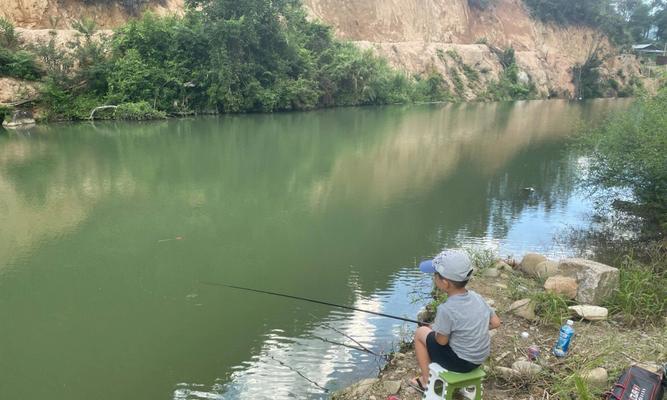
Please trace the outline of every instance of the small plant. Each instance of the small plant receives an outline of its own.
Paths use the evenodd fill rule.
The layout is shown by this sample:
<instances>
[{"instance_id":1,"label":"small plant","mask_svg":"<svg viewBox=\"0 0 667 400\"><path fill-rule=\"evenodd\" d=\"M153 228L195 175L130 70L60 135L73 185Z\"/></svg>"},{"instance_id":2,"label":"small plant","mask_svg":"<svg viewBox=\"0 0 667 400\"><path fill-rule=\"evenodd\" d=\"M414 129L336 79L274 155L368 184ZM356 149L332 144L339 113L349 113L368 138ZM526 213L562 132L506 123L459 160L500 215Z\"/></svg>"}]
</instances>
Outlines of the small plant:
<instances>
[{"instance_id":1,"label":"small plant","mask_svg":"<svg viewBox=\"0 0 667 400\"><path fill-rule=\"evenodd\" d=\"M486 37L483 37L476 39L474 43L477 44L489 45L488 44L488 39Z\"/></svg>"},{"instance_id":2,"label":"small plant","mask_svg":"<svg viewBox=\"0 0 667 400\"><path fill-rule=\"evenodd\" d=\"M0 17L0 46L10 48L17 48L19 41L19 35L16 31L14 26L11 21L3 17Z\"/></svg>"},{"instance_id":3,"label":"small plant","mask_svg":"<svg viewBox=\"0 0 667 400\"><path fill-rule=\"evenodd\" d=\"M162 119L166 118L166 114L153 108L148 102L142 101L141 102L131 103L125 103L121 104L117 107L115 115L116 119L135 120L139 120Z\"/></svg>"},{"instance_id":4,"label":"small plant","mask_svg":"<svg viewBox=\"0 0 667 400\"><path fill-rule=\"evenodd\" d=\"M478 81L480 77L478 71L471 66L467 64L464 63L461 65L464 73L468 80L472 82L476 82Z\"/></svg>"},{"instance_id":5,"label":"small plant","mask_svg":"<svg viewBox=\"0 0 667 400\"><path fill-rule=\"evenodd\" d=\"M454 49L448 49L446 52L446 54L452 58L452 59L458 63L462 63L462 59L458 52Z\"/></svg>"},{"instance_id":6,"label":"small plant","mask_svg":"<svg viewBox=\"0 0 667 400\"><path fill-rule=\"evenodd\" d=\"M476 272L480 271L484 269L492 267L495 263L497 259L496 253L492 250L487 248L479 247L464 247L464 249L468 254L473 264L473 267Z\"/></svg>"},{"instance_id":7,"label":"small plant","mask_svg":"<svg viewBox=\"0 0 667 400\"><path fill-rule=\"evenodd\" d=\"M439 59L444 63L446 63L446 59L444 50L439 48L437 49L436 50L436 54Z\"/></svg>"},{"instance_id":8,"label":"small plant","mask_svg":"<svg viewBox=\"0 0 667 400\"><path fill-rule=\"evenodd\" d=\"M508 287L507 291L508 297L512 300L517 300L529 297L532 292L537 289L537 283L535 280L527 278L518 274L511 274L508 283Z\"/></svg>"},{"instance_id":9,"label":"small plant","mask_svg":"<svg viewBox=\"0 0 667 400\"><path fill-rule=\"evenodd\" d=\"M457 70L453 68L450 74L450 75L454 84L455 89L456 93L460 96L463 96L464 90L465 90L463 81L462 80Z\"/></svg>"},{"instance_id":10,"label":"small plant","mask_svg":"<svg viewBox=\"0 0 667 400\"><path fill-rule=\"evenodd\" d=\"M558 326L571 315L567 307L574 303L560 295L543 291L533 293L530 297L535 304L535 312L540 322L544 324L548 324Z\"/></svg>"}]
</instances>

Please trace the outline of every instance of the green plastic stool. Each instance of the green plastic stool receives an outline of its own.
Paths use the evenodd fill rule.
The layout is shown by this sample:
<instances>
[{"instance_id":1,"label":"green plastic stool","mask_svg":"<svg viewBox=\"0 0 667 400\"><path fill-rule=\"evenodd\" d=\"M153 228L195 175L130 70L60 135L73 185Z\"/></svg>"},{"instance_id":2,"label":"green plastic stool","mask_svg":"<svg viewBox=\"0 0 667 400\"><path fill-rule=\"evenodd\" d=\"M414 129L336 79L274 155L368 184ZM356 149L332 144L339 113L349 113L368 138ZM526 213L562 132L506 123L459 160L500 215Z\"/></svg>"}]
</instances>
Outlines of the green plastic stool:
<instances>
[{"instance_id":1,"label":"green plastic stool","mask_svg":"<svg viewBox=\"0 0 667 400\"><path fill-rule=\"evenodd\" d=\"M471 400L481 400L483 390L482 381L486 375L481 366L467 373L460 373L448 371L443 368L437 363L431 363L429 366L430 373L428 385L427 389L424 393L423 400L453 400L456 392L460 390L465 398Z\"/></svg>"}]
</instances>

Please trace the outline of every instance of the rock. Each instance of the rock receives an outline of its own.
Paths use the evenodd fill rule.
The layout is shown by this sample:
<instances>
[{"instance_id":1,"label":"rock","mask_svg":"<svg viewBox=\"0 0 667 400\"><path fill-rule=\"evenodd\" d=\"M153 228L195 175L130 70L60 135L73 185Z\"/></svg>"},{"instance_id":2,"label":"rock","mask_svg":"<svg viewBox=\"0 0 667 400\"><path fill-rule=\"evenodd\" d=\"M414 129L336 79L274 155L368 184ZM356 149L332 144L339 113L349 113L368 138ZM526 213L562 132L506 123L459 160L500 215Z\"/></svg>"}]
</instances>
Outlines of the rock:
<instances>
[{"instance_id":1,"label":"rock","mask_svg":"<svg viewBox=\"0 0 667 400\"><path fill-rule=\"evenodd\" d=\"M489 268L487 268L483 270L481 274L483 276L481 277L492 278L496 278L500 275L500 271L497 269L493 267Z\"/></svg>"},{"instance_id":2,"label":"rock","mask_svg":"<svg viewBox=\"0 0 667 400\"><path fill-rule=\"evenodd\" d=\"M489 307L493 307L495 304L495 300L493 299L488 298L484 298L485 301Z\"/></svg>"},{"instance_id":3,"label":"rock","mask_svg":"<svg viewBox=\"0 0 667 400\"><path fill-rule=\"evenodd\" d=\"M524 360L515 361L512 365L512 369L519 375L525 377L534 377L540 373L542 369L542 367L532 362Z\"/></svg>"},{"instance_id":4,"label":"rock","mask_svg":"<svg viewBox=\"0 0 667 400\"><path fill-rule=\"evenodd\" d=\"M527 72L523 70L519 70L517 74L517 80L524 85L529 85L531 81L530 78L530 77Z\"/></svg>"},{"instance_id":5,"label":"rock","mask_svg":"<svg viewBox=\"0 0 667 400\"><path fill-rule=\"evenodd\" d=\"M343 390L334 394L334 398L349 399L359 399L363 397L370 390L373 385L380 380L377 378L370 378L362 380Z\"/></svg>"},{"instance_id":6,"label":"rock","mask_svg":"<svg viewBox=\"0 0 667 400\"><path fill-rule=\"evenodd\" d=\"M570 277L560 276L552 276L547 279L544 285L544 288L546 291L562 295L569 299L574 299L577 297L577 293L578 285L576 279Z\"/></svg>"},{"instance_id":7,"label":"rock","mask_svg":"<svg viewBox=\"0 0 667 400\"><path fill-rule=\"evenodd\" d=\"M522 317L529 320L535 320L536 317L535 312L535 304L529 299L523 299L516 301L510 305L509 311L518 316Z\"/></svg>"},{"instance_id":8,"label":"rock","mask_svg":"<svg viewBox=\"0 0 667 400\"><path fill-rule=\"evenodd\" d=\"M504 261L500 260L502 261L498 261L494 264L494 268L495 268L502 271L512 272L515 270L509 264Z\"/></svg>"},{"instance_id":9,"label":"rock","mask_svg":"<svg viewBox=\"0 0 667 400\"><path fill-rule=\"evenodd\" d=\"M546 257L540 254L534 253L527 253L523 258L519 266L519 270L529 275L537 277L538 276L537 271L537 266L544 261L548 261Z\"/></svg>"},{"instance_id":10,"label":"rock","mask_svg":"<svg viewBox=\"0 0 667 400\"><path fill-rule=\"evenodd\" d=\"M16 110L13 114L11 120L2 122L2 126L6 128L16 128L20 127L31 126L35 124L35 120L34 120L31 112L22 110Z\"/></svg>"},{"instance_id":11,"label":"rock","mask_svg":"<svg viewBox=\"0 0 667 400\"><path fill-rule=\"evenodd\" d=\"M606 369L602 368L595 368L595 369L585 372L580 376L590 385L596 387L603 388L607 386L608 376Z\"/></svg>"},{"instance_id":12,"label":"rock","mask_svg":"<svg viewBox=\"0 0 667 400\"><path fill-rule=\"evenodd\" d=\"M577 305L568 307L568 309L574 312L578 316L586 320L595 321L606 320L608 316L608 311L606 308L597 306L589 305Z\"/></svg>"},{"instance_id":13,"label":"rock","mask_svg":"<svg viewBox=\"0 0 667 400\"><path fill-rule=\"evenodd\" d=\"M587 304L600 305L605 300L609 298L618 287L619 281L619 269L610 266L589 260L577 258L566 259L561 260L558 266L561 275L571 277L576 279L578 284L578 289L576 299L579 303Z\"/></svg>"},{"instance_id":14,"label":"rock","mask_svg":"<svg viewBox=\"0 0 667 400\"><path fill-rule=\"evenodd\" d=\"M390 380L388 381L384 381L382 385L384 393L388 395L395 394L396 394L400 391L401 387L401 381L399 380Z\"/></svg>"},{"instance_id":15,"label":"rock","mask_svg":"<svg viewBox=\"0 0 667 400\"><path fill-rule=\"evenodd\" d=\"M511 380L513 378L518 375L518 372L511 368L503 367L495 367L494 370L498 375L507 380Z\"/></svg>"},{"instance_id":16,"label":"rock","mask_svg":"<svg viewBox=\"0 0 667 400\"><path fill-rule=\"evenodd\" d=\"M554 276L559 275L558 262L547 260L540 263L536 266L536 272L538 277L542 278L546 278Z\"/></svg>"}]
</instances>

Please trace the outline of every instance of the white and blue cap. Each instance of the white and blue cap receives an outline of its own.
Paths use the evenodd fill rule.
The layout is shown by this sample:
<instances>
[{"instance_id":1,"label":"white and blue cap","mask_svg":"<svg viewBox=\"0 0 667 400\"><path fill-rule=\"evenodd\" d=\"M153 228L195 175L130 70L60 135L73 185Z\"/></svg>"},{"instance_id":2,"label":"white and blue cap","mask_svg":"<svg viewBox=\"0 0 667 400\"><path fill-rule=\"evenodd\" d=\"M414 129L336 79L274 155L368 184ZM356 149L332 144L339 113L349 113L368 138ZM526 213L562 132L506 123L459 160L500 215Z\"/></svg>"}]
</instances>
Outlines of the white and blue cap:
<instances>
[{"instance_id":1,"label":"white and blue cap","mask_svg":"<svg viewBox=\"0 0 667 400\"><path fill-rule=\"evenodd\" d=\"M471 261L468 253L462 250L454 249L449 249L441 252L431 260L427 260L420 263L419 267L422 272L431 274L436 272L443 277L452 281L461 282L469 280L473 270Z\"/></svg>"}]
</instances>

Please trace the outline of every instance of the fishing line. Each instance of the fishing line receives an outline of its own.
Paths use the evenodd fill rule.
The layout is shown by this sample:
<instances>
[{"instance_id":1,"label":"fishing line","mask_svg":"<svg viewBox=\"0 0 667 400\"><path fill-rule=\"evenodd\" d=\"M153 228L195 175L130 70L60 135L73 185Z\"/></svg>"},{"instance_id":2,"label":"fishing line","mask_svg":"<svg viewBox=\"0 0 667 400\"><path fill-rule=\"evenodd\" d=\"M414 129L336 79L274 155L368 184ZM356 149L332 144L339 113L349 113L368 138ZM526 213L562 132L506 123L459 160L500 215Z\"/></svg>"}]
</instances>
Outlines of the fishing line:
<instances>
[{"instance_id":1,"label":"fishing line","mask_svg":"<svg viewBox=\"0 0 667 400\"><path fill-rule=\"evenodd\" d=\"M319 300L313 299L281 293L232 285L221 283L200 281L200 283L207 285L231 288L241 290L277 296L300 300L335 307L351 310L372 314L380 316L413 323L420 325L420 326L426 324L420 321L378 312L333 303Z\"/></svg>"}]
</instances>

